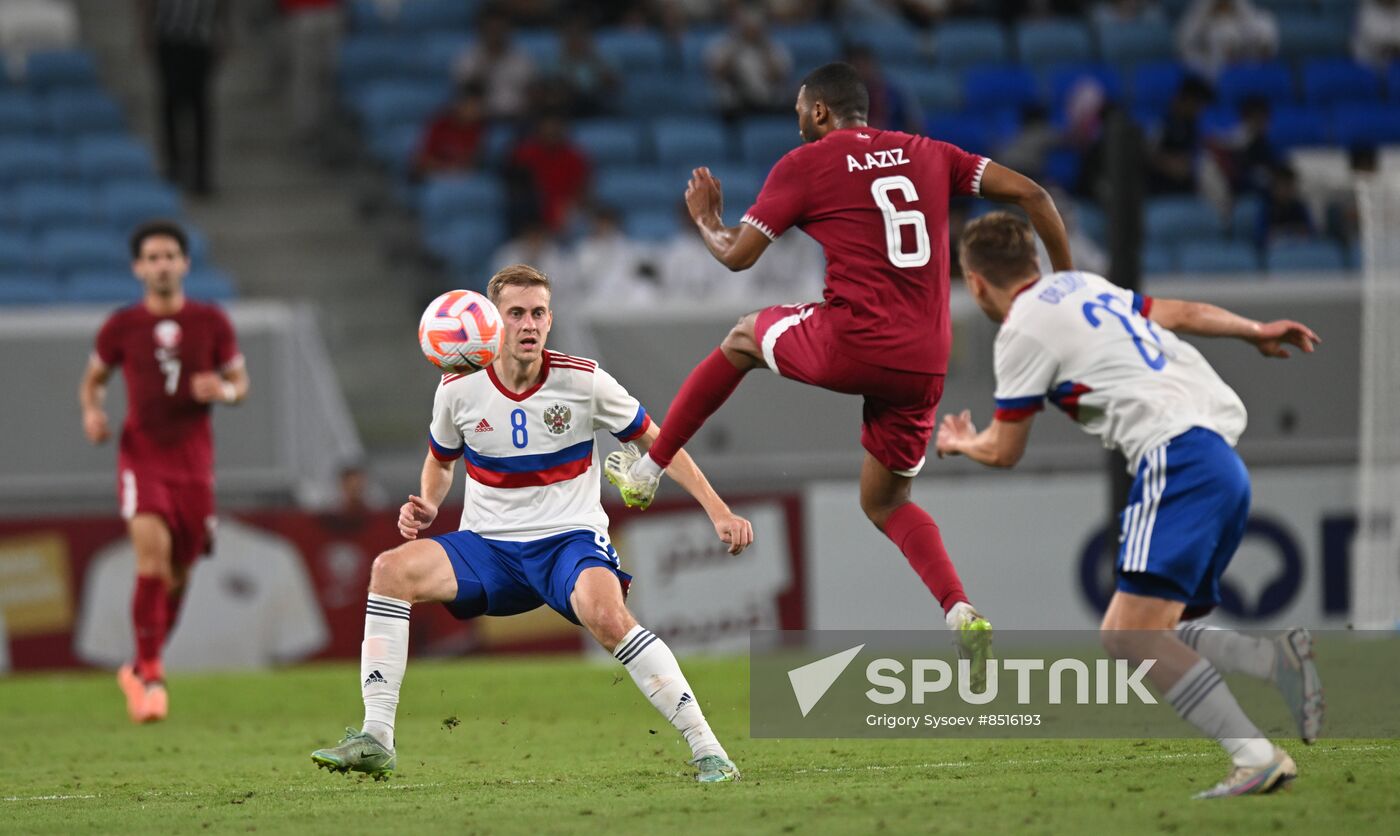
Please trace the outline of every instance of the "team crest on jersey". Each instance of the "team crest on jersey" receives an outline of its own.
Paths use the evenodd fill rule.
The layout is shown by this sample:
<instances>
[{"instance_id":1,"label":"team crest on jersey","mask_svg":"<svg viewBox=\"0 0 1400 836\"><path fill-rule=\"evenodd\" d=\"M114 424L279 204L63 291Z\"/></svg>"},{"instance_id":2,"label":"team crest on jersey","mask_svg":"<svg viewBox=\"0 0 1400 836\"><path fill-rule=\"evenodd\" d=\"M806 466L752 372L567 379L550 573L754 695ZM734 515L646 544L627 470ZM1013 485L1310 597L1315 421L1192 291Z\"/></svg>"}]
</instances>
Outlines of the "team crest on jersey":
<instances>
[{"instance_id":1,"label":"team crest on jersey","mask_svg":"<svg viewBox=\"0 0 1400 836\"><path fill-rule=\"evenodd\" d=\"M169 349L178 347L182 337L182 329L178 322L168 319L163 319L156 323L154 330L154 337L157 347Z\"/></svg>"},{"instance_id":2,"label":"team crest on jersey","mask_svg":"<svg viewBox=\"0 0 1400 836\"><path fill-rule=\"evenodd\" d=\"M546 409L543 414L543 419L547 429L553 434L561 435L569 429L572 416L571 410L566 404L556 403Z\"/></svg>"}]
</instances>

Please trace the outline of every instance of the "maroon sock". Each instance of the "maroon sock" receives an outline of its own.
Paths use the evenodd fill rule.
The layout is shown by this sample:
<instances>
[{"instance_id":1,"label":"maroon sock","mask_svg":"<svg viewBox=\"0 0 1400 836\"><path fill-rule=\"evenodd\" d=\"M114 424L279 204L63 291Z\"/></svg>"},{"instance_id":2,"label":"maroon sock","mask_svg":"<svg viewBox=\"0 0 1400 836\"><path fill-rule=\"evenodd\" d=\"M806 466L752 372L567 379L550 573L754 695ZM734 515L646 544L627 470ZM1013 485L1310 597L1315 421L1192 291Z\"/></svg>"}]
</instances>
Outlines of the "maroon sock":
<instances>
[{"instance_id":1,"label":"maroon sock","mask_svg":"<svg viewBox=\"0 0 1400 836\"><path fill-rule=\"evenodd\" d=\"M889 516L884 527L885 535L897 545L911 566L938 600L946 613L958 603L968 601L959 577L943 543L939 529L929 514L910 501L902 505Z\"/></svg>"},{"instance_id":2,"label":"maroon sock","mask_svg":"<svg viewBox=\"0 0 1400 836\"><path fill-rule=\"evenodd\" d=\"M735 367L718 347L717 348L698 364L685 381L671 404L659 435L649 451L649 456L664 469L669 465L678 451L690 440L703 424L729 398L747 371Z\"/></svg>"},{"instance_id":3,"label":"maroon sock","mask_svg":"<svg viewBox=\"0 0 1400 836\"><path fill-rule=\"evenodd\" d=\"M162 679L161 651L167 632L167 597L165 580L159 577L138 575L132 601L132 615L136 644L136 673L144 682Z\"/></svg>"}]
</instances>

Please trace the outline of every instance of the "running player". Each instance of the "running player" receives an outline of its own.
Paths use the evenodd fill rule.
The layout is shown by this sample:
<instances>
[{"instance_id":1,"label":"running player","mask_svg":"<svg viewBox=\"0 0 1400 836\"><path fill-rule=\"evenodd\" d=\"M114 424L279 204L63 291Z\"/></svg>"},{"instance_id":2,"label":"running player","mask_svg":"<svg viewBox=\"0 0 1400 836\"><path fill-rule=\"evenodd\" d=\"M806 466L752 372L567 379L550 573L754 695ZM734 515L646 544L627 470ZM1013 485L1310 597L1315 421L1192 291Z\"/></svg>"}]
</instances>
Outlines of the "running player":
<instances>
[{"instance_id":1,"label":"running player","mask_svg":"<svg viewBox=\"0 0 1400 836\"><path fill-rule=\"evenodd\" d=\"M408 543L378 556L373 564L367 606L361 670L364 722L359 733L350 728L340 745L311 753L318 766L385 777L395 768L394 722L407 659L410 609L414 603L441 602L458 618L522 613L546 605L586 630L622 663L649 701L687 739L700 782L736 781L741 775L711 730L694 693L665 642L635 622L623 602L630 576L623 572L607 534L608 519L601 506L594 432L604 428L622 441L649 447L659 430L636 399L593 361L545 350L553 319L549 278L531 266L513 265L500 270L487 287L505 322L504 350L482 374L444 376L436 395L420 492L402 506L398 528ZM687 455L676 456L668 472L704 507L721 539L736 556L753 541L750 522L733 514ZM466 496L459 532L420 540L418 534L432 524L451 486L457 458L465 458Z\"/></svg>"},{"instance_id":2,"label":"running player","mask_svg":"<svg viewBox=\"0 0 1400 836\"><path fill-rule=\"evenodd\" d=\"M118 451L118 487L120 506L136 555L136 581L131 610L137 651L134 662L119 668L117 679L133 722L164 720L169 708L160 653L178 614L187 576L196 558L211 551L214 520L211 406L216 403L234 404L246 397L249 382L232 326L220 308L185 298L181 285L190 267L186 235L177 224L157 220L139 227L131 238L132 270L145 289L140 302L112 313L101 328L79 390L84 432L93 444L103 444L110 434L104 403L107 382L114 368L121 368L129 402Z\"/></svg>"},{"instance_id":3,"label":"running player","mask_svg":"<svg viewBox=\"0 0 1400 836\"><path fill-rule=\"evenodd\" d=\"M1220 602L1219 582L1245 532L1251 493L1248 473L1233 447L1246 425L1246 408L1195 348L1172 333L1232 337L1253 343L1264 356L1288 358L1287 344L1311 353L1319 339L1305 324L1284 320L1260 324L1209 304L1144 297L1087 273L1063 272L1041 277L1031 228L1008 213L993 213L968 224L959 246L968 289L984 313L1001 325L995 345L996 411L989 428L977 433L968 412L945 416L937 436L938 455L964 455L987 466L1010 467L1022 457L1033 418L1047 398L1107 445L1123 452L1136 476L1122 520L1116 591L1102 623L1104 646L1113 656L1157 660L1147 675L1183 718L1223 745L1235 765L1224 781L1197 796L1205 798L1271 792L1297 776L1293 759L1263 736L1243 712L1218 672L1239 671L1277 683L1307 743L1315 741L1322 722L1322 696L1307 631L1296 629L1272 641L1180 623L1207 613Z\"/></svg>"},{"instance_id":4,"label":"running player","mask_svg":"<svg viewBox=\"0 0 1400 836\"><path fill-rule=\"evenodd\" d=\"M707 168L696 169L686 191L687 206L713 256L734 271L751 267L774 239L796 225L823 245L828 267L822 303L772 307L745 315L718 347L693 370L670 406L664 431L645 457L609 461L608 474L629 506L646 507L655 495L661 472L752 369L765 367L799 382L865 398L861 442L866 452L860 479L860 503L869 520L892 540L943 607L947 624L957 631L978 672L989 642L989 624L971 606L933 518L910 500L912 479L923 466L947 369L950 341L947 211L950 197L972 195L1018 204L1034 222L1057 269L1070 269L1070 257L1063 224L1048 194L1035 183L985 158L924 137L868 127L868 91L853 67L837 62L814 70L804 80L796 101L798 128L804 143L776 162L756 202L734 228L722 225L722 188Z\"/></svg>"}]
</instances>

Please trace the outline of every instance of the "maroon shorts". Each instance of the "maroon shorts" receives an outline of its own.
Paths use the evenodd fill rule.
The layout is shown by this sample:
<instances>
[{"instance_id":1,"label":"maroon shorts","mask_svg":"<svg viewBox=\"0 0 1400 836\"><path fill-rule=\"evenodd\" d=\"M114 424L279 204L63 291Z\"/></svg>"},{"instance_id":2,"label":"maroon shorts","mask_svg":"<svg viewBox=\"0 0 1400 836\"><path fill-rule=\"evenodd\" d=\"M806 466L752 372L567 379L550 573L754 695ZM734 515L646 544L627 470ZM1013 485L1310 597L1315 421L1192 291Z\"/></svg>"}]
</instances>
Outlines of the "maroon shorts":
<instances>
[{"instance_id":1,"label":"maroon shorts","mask_svg":"<svg viewBox=\"0 0 1400 836\"><path fill-rule=\"evenodd\" d=\"M936 410L941 397L945 376L884 368L849 357L833 350L840 337L824 322L825 309L818 303L769 307L758 312L755 333L768 366L783 377L840 393L861 395L864 399L861 444L873 457L898 475L913 476L921 469L935 425Z\"/></svg>"},{"instance_id":2,"label":"maroon shorts","mask_svg":"<svg viewBox=\"0 0 1400 836\"><path fill-rule=\"evenodd\" d=\"M170 530L172 541L172 563L177 566L188 566L212 550L215 523L213 490L209 484L201 482L177 481L151 476L131 467L118 466L118 494L122 518L130 521L137 514L148 513L160 516Z\"/></svg>"}]
</instances>

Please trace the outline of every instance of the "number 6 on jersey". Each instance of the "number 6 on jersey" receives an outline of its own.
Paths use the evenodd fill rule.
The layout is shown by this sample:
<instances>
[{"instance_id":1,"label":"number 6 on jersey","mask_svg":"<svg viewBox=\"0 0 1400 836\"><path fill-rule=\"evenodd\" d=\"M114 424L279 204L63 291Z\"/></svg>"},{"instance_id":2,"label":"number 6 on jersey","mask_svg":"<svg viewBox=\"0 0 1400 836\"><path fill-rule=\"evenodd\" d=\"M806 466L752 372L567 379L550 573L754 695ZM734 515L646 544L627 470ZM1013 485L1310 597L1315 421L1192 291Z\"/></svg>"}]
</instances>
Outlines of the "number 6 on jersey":
<instances>
[{"instance_id":1,"label":"number 6 on jersey","mask_svg":"<svg viewBox=\"0 0 1400 836\"><path fill-rule=\"evenodd\" d=\"M908 177L901 175L880 177L871 183L871 194L884 217L888 259L894 266L904 268L927 266L931 256L930 241L926 221L923 213L915 209L898 210L891 199L890 192L898 192L905 202L916 203L919 198L913 183ZM913 252L904 252L902 229L905 225L913 228L915 247Z\"/></svg>"}]
</instances>

